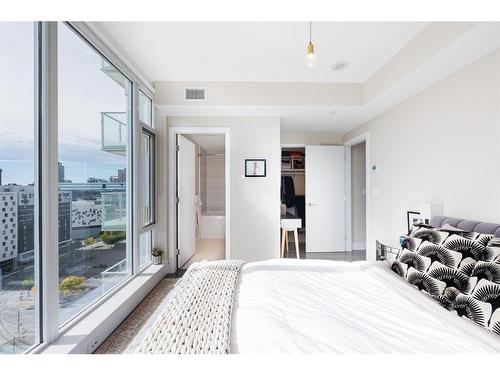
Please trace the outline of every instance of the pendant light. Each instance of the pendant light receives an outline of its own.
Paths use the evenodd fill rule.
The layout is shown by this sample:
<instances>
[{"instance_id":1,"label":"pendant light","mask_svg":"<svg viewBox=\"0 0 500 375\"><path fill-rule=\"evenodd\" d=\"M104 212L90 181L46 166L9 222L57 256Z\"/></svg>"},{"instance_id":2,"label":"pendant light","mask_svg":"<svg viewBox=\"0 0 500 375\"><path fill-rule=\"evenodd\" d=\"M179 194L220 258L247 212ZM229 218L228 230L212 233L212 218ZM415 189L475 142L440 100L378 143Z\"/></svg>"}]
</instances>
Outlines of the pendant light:
<instances>
[{"instance_id":1,"label":"pendant light","mask_svg":"<svg viewBox=\"0 0 500 375\"><path fill-rule=\"evenodd\" d=\"M313 45L311 40L312 34L312 23L310 20L309 34L310 38L309 43L307 46L307 53L304 60L306 67L310 68L315 66L316 62L316 56L314 52L314 45Z\"/></svg>"}]
</instances>

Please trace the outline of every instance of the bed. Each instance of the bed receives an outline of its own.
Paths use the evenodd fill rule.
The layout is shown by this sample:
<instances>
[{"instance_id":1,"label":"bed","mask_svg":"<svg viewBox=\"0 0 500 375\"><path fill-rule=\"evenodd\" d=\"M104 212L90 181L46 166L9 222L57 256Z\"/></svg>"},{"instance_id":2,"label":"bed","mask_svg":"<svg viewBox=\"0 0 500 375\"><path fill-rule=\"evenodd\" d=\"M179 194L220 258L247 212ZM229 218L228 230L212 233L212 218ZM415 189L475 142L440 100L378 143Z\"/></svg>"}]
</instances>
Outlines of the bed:
<instances>
[{"instance_id":1,"label":"bed","mask_svg":"<svg viewBox=\"0 0 500 375\"><path fill-rule=\"evenodd\" d=\"M235 293L230 330L230 352L243 354L296 353L500 353L500 337L455 313L448 311L392 271L385 262L358 262L354 263L314 260L275 259L266 261L249 263L242 266ZM445 217L436 217L431 224L438 226L448 224L466 230L478 230L500 236L500 225L480 223ZM158 308L127 349L128 353L135 352L169 302L167 298Z\"/></svg>"}]
</instances>

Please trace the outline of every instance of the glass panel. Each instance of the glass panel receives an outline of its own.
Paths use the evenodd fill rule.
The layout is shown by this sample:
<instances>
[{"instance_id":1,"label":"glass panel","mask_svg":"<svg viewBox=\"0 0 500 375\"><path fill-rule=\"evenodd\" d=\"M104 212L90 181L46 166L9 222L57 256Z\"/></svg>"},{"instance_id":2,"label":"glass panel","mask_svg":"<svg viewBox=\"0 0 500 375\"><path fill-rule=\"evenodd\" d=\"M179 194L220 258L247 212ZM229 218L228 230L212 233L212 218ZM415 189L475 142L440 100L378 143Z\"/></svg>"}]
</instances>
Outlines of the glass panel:
<instances>
[{"instance_id":1,"label":"glass panel","mask_svg":"<svg viewBox=\"0 0 500 375\"><path fill-rule=\"evenodd\" d=\"M129 275L127 244L127 160L127 133L130 128L130 102L131 84L119 71L92 48L66 25L60 22L58 43L59 146L59 322L63 323L115 286Z\"/></svg>"},{"instance_id":2,"label":"glass panel","mask_svg":"<svg viewBox=\"0 0 500 375\"><path fill-rule=\"evenodd\" d=\"M153 175L152 171L153 165L152 153L153 147L153 136L147 132L143 132L141 137L142 141L142 148L141 167L140 169L142 186L143 218L143 226L150 224L153 220L153 211L152 213L153 203L152 199L153 197Z\"/></svg>"},{"instance_id":3,"label":"glass panel","mask_svg":"<svg viewBox=\"0 0 500 375\"><path fill-rule=\"evenodd\" d=\"M38 342L36 328L37 324L36 283L34 277L34 263L35 241L34 235L35 185L34 96L35 84L34 23L0 22L0 353L21 353Z\"/></svg>"},{"instance_id":4,"label":"glass panel","mask_svg":"<svg viewBox=\"0 0 500 375\"><path fill-rule=\"evenodd\" d=\"M152 126L152 102L150 98L140 91L139 92L139 120L146 124L150 126Z\"/></svg>"},{"instance_id":5,"label":"glass panel","mask_svg":"<svg viewBox=\"0 0 500 375\"><path fill-rule=\"evenodd\" d=\"M139 246L140 244L139 250L140 248L139 255L139 266L141 267L151 260L152 240L152 231L142 233L139 237Z\"/></svg>"},{"instance_id":6,"label":"glass panel","mask_svg":"<svg viewBox=\"0 0 500 375\"><path fill-rule=\"evenodd\" d=\"M101 112L102 140L102 146L103 150L110 151L118 151L126 147L127 141L127 113L117 113Z\"/></svg>"}]
</instances>

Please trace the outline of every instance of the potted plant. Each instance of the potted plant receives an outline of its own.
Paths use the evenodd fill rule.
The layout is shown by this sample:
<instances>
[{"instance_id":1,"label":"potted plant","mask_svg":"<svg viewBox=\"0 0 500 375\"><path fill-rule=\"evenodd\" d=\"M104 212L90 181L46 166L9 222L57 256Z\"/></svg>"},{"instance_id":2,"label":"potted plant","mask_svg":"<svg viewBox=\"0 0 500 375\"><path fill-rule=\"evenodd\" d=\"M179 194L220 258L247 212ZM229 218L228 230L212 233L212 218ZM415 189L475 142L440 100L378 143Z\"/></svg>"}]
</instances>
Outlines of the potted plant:
<instances>
[{"instance_id":1,"label":"potted plant","mask_svg":"<svg viewBox=\"0 0 500 375\"><path fill-rule=\"evenodd\" d=\"M152 257L152 261L154 265L158 265L162 263L162 258L163 250L159 248L153 248L151 252Z\"/></svg>"}]
</instances>

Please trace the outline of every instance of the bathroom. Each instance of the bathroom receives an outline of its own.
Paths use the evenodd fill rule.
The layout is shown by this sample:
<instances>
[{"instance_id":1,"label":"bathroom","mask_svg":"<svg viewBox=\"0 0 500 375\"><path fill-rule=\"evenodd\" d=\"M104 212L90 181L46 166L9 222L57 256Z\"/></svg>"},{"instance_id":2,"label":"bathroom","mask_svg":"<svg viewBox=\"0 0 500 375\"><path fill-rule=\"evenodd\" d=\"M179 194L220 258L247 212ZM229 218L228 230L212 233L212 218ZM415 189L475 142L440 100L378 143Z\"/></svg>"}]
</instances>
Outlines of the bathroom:
<instances>
[{"instance_id":1,"label":"bathroom","mask_svg":"<svg viewBox=\"0 0 500 375\"><path fill-rule=\"evenodd\" d=\"M189 198L190 190L194 192L194 203L189 205L191 199L185 199L186 204L179 203L178 210L178 226L179 254L178 268L185 269L195 262L205 260L214 260L225 259L226 200L225 145L225 134L186 134L178 136L178 186L179 196L183 191ZM192 231L188 230L190 220L182 220L194 214L195 228L194 233L195 237L194 244L191 238L185 238L192 236ZM190 181L194 181L194 191L192 185ZM188 250L194 246L193 250Z\"/></svg>"}]
</instances>

